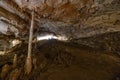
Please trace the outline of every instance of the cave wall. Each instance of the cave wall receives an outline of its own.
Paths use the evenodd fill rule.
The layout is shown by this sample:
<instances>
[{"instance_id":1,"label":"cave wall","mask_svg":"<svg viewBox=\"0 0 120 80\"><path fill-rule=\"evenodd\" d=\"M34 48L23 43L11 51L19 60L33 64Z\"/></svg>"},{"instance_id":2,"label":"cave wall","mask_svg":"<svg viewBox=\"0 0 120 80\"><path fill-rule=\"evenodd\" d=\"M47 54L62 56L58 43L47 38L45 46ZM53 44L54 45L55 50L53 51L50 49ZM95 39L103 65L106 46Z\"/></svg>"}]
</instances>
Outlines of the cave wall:
<instances>
[{"instance_id":1,"label":"cave wall","mask_svg":"<svg viewBox=\"0 0 120 80\"><path fill-rule=\"evenodd\" d=\"M35 9L35 19L34 30L35 35L38 35L42 33L42 32L51 33L58 35L66 36L70 38L74 38L87 37L95 35L104 33L111 32L119 31L120 29L120 1L118 0L40 0L42 1L36 0L10 0L12 1L5 0L1 0L0 3L0 16L6 17L10 23L11 24L17 28L19 32L19 37L28 37L28 34L30 23L31 18L30 15L31 10ZM5 13L4 11L8 11L10 16L8 18L7 13L8 12ZM10 6L5 6L8 5ZM5 14L2 13L4 12Z\"/></svg>"}]
</instances>

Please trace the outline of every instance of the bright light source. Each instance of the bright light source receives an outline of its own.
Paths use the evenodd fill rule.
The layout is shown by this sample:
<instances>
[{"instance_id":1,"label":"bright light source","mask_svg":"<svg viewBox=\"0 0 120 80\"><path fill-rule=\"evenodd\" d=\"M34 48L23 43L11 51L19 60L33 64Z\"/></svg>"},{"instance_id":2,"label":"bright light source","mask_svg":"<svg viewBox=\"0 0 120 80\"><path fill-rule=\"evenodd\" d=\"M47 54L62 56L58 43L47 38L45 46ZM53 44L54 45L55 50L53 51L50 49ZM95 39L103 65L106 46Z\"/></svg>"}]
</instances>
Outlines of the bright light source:
<instances>
[{"instance_id":1,"label":"bright light source","mask_svg":"<svg viewBox=\"0 0 120 80\"><path fill-rule=\"evenodd\" d=\"M41 36L37 37L38 42L40 40L46 40L55 39L63 41L69 40L64 36L60 36L48 35L44 35L46 36Z\"/></svg>"},{"instance_id":2,"label":"bright light source","mask_svg":"<svg viewBox=\"0 0 120 80\"><path fill-rule=\"evenodd\" d=\"M67 37L63 36L58 36L57 39L63 41L67 41L69 39Z\"/></svg>"},{"instance_id":3,"label":"bright light source","mask_svg":"<svg viewBox=\"0 0 120 80\"><path fill-rule=\"evenodd\" d=\"M45 36L41 36L37 37L37 40L47 40L52 39L56 39L58 38L52 35L47 35Z\"/></svg>"}]
</instances>

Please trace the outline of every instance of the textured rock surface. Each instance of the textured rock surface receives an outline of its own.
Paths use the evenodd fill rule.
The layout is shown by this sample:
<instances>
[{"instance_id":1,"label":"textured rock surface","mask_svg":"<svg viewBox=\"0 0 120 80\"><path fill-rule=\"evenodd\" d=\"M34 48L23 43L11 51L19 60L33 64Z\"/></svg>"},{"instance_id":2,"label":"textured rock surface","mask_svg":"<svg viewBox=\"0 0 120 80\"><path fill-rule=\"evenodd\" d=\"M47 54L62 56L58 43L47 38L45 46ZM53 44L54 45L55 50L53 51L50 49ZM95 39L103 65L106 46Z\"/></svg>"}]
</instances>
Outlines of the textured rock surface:
<instances>
[{"instance_id":1,"label":"textured rock surface","mask_svg":"<svg viewBox=\"0 0 120 80\"><path fill-rule=\"evenodd\" d=\"M62 42L54 40L49 40L51 41L46 41L45 43L41 45L42 42L35 43L37 44L36 47L33 47L33 53L34 53L32 58L34 59L33 62L33 67L31 73L28 75L26 75L24 69L25 61L27 50L27 44L23 43L25 44L18 45L12 49L10 53L9 54L14 56L14 53L17 54L17 63L16 67L13 67L12 61L10 65L10 63L8 59L7 61L8 58L3 60L6 61L6 63L4 65L0 66L0 72L1 76L0 79L3 80L44 80L118 80L115 78L120 78L119 74L120 68L120 58L117 56L109 52L105 53L106 52L98 50L85 46L81 45L77 45L70 43ZM10 57L7 55L3 55L5 56L0 56L1 62L2 60L3 62L2 57ZM13 57L10 58L13 59Z\"/></svg>"},{"instance_id":2,"label":"textured rock surface","mask_svg":"<svg viewBox=\"0 0 120 80\"><path fill-rule=\"evenodd\" d=\"M120 55L120 43L119 42L120 38L119 34L120 36L120 32L112 32L110 33L106 33L93 36L85 38L75 39L74 38L73 42L76 43L88 46L93 48L96 49L104 51L111 52L115 54Z\"/></svg>"},{"instance_id":3,"label":"textured rock surface","mask_svg":"<svg viewBox=\"0 0 120 80\"><path fill-rule=\"evenodd\" d=\"M30 20L29 15L30 17L30 10L34 9L36 13L35 24L36 24L35 29L37 29L37 31L35 30L38 34L37 35L41 33L42 32L53 33L57 35L63 35L71 38L75 38L86 37L98 34L109 32L119 31L120 29L120 1L118 0L25 0L11 0L10 2L6 0L4 1L1 0L0 3L4 3L1 5L0 6L6 9L10 12L15 14L19 16L21 21L23 20L29 22ZM23 28L23 30L22 30L18 28L20 33L19 34L25 35L29 35L25 33L27 33L28 29L24 28L25 26L25 25L30 26L26 24L24 25L22 26L18 21L13 18L13 23L10 23L15 25L17 24ZM7 4L11 5L9 7L5 5ZM5 17L7 18L8 17L4 15L4 17ZM7 19L11 19L10 17ZM23 22L20 23L24 24ZM2 13L1 16L3 16ZM17 5L19 6L14 6ZM19 12L22 11L24 12ZM5 3L6 2L8 3Z\"/></svg>"},{"instance_id":4,"label":"textured rock surface","mask_svg":"<svg viewBox=\"0 0 120 80\"><path fill-rule=\"evenodd\" d=\"M0 31L1 31L0 35L0 39L9 41L11 39L21 37L17 39L27 40L22 42L22 44L18 45L9 51L7 55L0 56L0 80L57 80L120 80L120 57L115 54L120 54L120 45L119 41L120 37L119 38L120 32L120 0L0 0ZM42 42L33 43L32 58L32 72L28 75L25 74L24 65L25 67L25 61L27 50L27 45L27 41L29 33L29 29L31 17L31 12L34 8L35 13L34 28L34 37L38 36L38 35L46 33L50 34L66 36L70 39L72 39L73 43L66 42L62 42L54 40ZM17 65L15 67L13 60L14 54L18 55L16 61L15 61ZM3 28L4 26L4 30L2 30Z\"/></svg>"}]
</instances>

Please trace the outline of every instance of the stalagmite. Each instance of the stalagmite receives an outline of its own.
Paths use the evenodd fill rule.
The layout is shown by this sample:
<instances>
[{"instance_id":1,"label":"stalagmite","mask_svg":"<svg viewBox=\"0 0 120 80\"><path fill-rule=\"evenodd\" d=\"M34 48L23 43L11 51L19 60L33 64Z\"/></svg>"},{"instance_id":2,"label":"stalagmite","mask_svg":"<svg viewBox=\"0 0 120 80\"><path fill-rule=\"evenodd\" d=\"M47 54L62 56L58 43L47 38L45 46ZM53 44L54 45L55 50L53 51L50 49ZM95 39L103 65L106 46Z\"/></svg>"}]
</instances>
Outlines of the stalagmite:
<instances>
[{"instance_id":1,"label":"stalagmite","mask_svg":"<svg viewBox=\"0 0 120 80\"><path fill-rule=\"evenodd\" d=\"M6 45L4 45L4 55L6 52Z\"/></svg>"},{"instance_id":2,"label":"stalagmite","mask_svg":"<svg viewBox=\"0 0 120 80\"><path fill-rule=\"evenodd\" d=\"M1 80L5 80L4 79L8 73L10 69L10 66L7 64L3 66L2 69L1 73L0 74L0 80L3 79Z\"/></svg>"},{"instance_id":3,"label":"stalagmite","mask_svg":"<svg viewBox=\"0 0 120 80\"><path fill-rule=\"evenodd\" d=\"M13 63L13 67L16 67L17 63L17 54L14 55Z\"/></svg>"},{"instance_id":4,"label":"stalagmite","mask_svg":"<svg viewBox=\"0 0 120 80\"><path fill-rule=\"evenodd\" d=\"M37 65L36 62L37 64L37 59L35 58L33 58L33 63L34 69L37 69Z\"/></svg>"},{"instance_id":5,"label":"stalagmite","mask_svg":"<svg viewBox=\"0 0 120 80\"><path fill-rule=\"evenodd\" d=\"M30 31L29 40L28 49L28 53L25 66L25 73L28 74L31 72L32 68L32 61L31 56L32 48L32 44L33 32L34 18L34 11L32 11L32 17Z\"/></svg>"}]
</instances>

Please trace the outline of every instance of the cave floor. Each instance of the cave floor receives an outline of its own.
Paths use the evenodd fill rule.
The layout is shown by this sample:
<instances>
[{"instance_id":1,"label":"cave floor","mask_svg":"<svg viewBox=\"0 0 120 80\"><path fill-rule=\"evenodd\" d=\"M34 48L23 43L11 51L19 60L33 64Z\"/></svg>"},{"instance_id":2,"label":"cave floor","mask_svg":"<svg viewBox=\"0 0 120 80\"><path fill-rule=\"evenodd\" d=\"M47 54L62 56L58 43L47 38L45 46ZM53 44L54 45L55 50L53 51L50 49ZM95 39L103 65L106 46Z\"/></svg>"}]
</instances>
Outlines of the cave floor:
<instances>
[{"instance_id":1,"label":"cave floor","mask_svg":"<svg viewBox=\"0 0 120 80\"><path fill-rule=\"evenodd\" d=\"M24 43L16 46L7 54L3 56L0 56L0 60L1 60L0 64L1 78L0 80L119 80L120 66L120 57L112 53L108 52L104 52L99 50L95 50L89 47L82 45L75 44L67 42L63 42L55 40L52 40L48 41L38 42L34 44L33 43L32 57L33 65L31 73L29 75L25 74L24 65L25 67L25 61L27 50L27 44ZM15 67L13 67L12 59L13 59L14 54L17 54L17 66ZM8 59L4 59L5 56Z\"/></svg>"}]
</instances>

